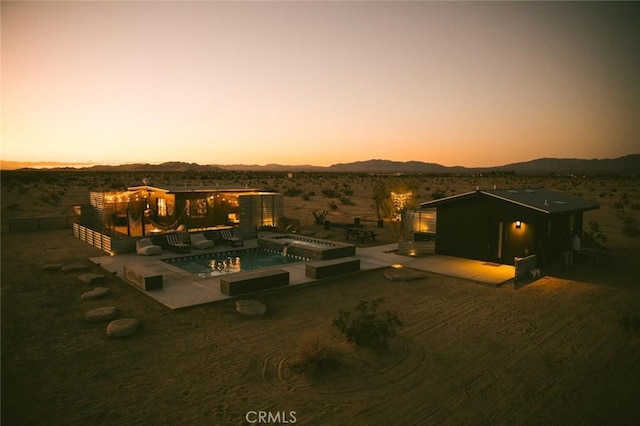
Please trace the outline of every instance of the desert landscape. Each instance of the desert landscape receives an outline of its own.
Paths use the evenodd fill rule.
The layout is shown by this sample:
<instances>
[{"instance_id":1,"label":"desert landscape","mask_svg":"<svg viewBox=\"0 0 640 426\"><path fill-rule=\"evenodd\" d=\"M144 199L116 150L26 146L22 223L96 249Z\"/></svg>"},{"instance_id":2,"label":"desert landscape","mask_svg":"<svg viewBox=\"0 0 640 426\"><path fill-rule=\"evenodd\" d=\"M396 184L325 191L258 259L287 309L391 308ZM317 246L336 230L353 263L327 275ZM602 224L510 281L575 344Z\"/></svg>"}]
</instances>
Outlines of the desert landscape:
<instances>
[{"instance_id":1,"label":"desert landscape","mask_svg":"<svg viewBox=\"0 0 640 426\"><path fill-rule=\"evenodd\" d=\"M363 173L193 172L151 173L135 172L105 173L68 171L2 171L2 424L209 424L232 425L257 423L259 413L271 413L272 423L385 425L392 424L639 424L640 416L637 406L640 377L640 334L622 321L640 316L640 231L640 179L612 176L424 175L374 175ZM313 212L327 211L327 220L335 223L352 222L354 218L377 219L373 196L376 185L411 188L417 203L482 188L541 187L563 191L601 204L599 209L585 213L585 228L608 254L600 263L545 267L541 278L516 287L512 282L496 288L428 272L422 280L392 281L385 276L386 268L353 274L312 285L259 294L255 298L269 307L265 317L240 317L232 300L172 312L115 277L107 279L113 294L106 300L82 301L79 296L90 288L78 280L79 272L45 271L44 264L84 262L101 251L74 238L69 229L19 233L8 232L10 219L67 215L75 204L87 204L89 190L123 189L146 178L153 184L241 183L285 193L285 215L300 221L300 231L342 241L343 234L315 224ZM341 309L353 309L360 300L385 299L382 308L396 312L403 324L385 352L377 353L348 344L331 323ZM296 373L290 365L309 335L321 335L323 343L342 350L338 362L314 378ZM133 337L107 340L104 324L90 324L83 319L86 311L106 305L117 307L121 316L141 319L141 328ZM397 238L389 228L381 229L377 244L394 243Z\"/></svg>"}]
</instances>

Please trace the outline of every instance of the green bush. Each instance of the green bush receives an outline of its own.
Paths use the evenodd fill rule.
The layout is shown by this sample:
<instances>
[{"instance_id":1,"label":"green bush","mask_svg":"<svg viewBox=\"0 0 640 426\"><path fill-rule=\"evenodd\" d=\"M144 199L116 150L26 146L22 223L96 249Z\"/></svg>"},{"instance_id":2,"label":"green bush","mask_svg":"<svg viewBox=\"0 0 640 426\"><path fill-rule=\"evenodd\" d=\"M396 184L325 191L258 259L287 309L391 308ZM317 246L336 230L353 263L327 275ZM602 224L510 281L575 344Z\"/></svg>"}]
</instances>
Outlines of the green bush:
<instances>
[{"instance_id":1,"label":"green bush","mask_svg":"<svg viewBox=\"0 0 640 426\"><path fill-rule=\"evenodd\" d=\"M377 309L380 304L384 302L383 297L369 301L361 300L355 309L355 312L339 310L338 317L334 319L332 325L338 329L347 339L348 341L360 346L368 347L377 350L381 350L387 347L389 339L395 337L396 333L396 327L403 325L398 317L394 312L386 311L380 314Z\"/></svg>"}]
</instances>

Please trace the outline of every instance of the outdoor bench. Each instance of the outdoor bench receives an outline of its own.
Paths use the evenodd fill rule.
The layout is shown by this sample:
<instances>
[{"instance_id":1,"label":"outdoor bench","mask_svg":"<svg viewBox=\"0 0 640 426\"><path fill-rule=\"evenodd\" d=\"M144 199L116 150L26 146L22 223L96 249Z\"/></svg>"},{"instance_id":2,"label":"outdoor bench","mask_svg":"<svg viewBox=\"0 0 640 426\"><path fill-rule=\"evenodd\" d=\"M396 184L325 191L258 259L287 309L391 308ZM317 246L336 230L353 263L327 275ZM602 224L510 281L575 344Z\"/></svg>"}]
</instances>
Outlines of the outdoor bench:
<instances>
[{"instance_id":1,"label":"outdoor bench","mask_svg":"<svg viewBox=\"0 0 640 426\"><path fill-rule=\"evenodd\" d=\"M153 269L143 265L133 264L123 265L123 273L124 279L142 289L147 291L150 290L163 289L163 276Z\"/></svg>"},{"instance_id":2,"label":"outdoor bench","mask_svg":"<svg viewBox=\"0 0 640 426\"><path fill-rule=\"evenodd\" d=\"M314 279L319 279L342 274L352 272L360 271L360 259L346 258L340 258L338 259L308 263L306 265L306 277Z\"/></svg>"},{"instance_id":3,"label":"outdoor bench","mask_svg":"<svg viewBox=\"0 0 640 426\"><path fill-rule=\"evenodd\" d=\"M265 269L265 270L241 272L230 274L220 278L220 292L226 295L232 296L264 290L289 285L289 272L281 269Z\"/></svg>"}]
</instances>

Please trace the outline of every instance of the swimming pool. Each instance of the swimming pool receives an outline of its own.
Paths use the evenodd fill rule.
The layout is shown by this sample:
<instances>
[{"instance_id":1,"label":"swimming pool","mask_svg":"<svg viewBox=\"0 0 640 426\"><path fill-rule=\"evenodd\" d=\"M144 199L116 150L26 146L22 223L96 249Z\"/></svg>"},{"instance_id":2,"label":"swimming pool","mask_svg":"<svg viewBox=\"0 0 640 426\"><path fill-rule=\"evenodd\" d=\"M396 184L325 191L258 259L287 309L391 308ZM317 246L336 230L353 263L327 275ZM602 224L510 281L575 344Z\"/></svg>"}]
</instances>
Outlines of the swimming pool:
<instances>
[{"instance_id":1,"label":"swimming pool","mask_svg":"<svg viewBox=\"0 0 640 426\"><path fill-rule=\"evenodd\" d=\"M252 248L200 255L194 255L162 260L169 264L191 273L201 278L208 278L243 271L247 271L261 268L289 264L309 260L311 259L260 248Z\"/></svg>"}]
</instances>

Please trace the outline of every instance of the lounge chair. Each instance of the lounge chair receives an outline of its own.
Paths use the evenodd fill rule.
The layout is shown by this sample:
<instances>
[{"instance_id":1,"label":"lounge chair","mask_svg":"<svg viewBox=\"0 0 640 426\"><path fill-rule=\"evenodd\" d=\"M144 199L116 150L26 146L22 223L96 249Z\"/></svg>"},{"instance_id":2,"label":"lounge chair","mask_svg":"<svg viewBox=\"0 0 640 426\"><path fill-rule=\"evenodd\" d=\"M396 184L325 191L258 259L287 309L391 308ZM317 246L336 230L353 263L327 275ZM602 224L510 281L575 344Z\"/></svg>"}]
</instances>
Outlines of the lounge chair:
<instances>
[{"instance_id":1,"label":"lounge chair","mask_svg":"<svg viewBox=\"0 0 640 426\"><path fill-rule=\"evenodd\" d=\"M234 237L229 229L223 229L219 231L219 232L222 239L224 241L231 244L233 246L243 246L243 241L242 239L238 237Z\"/></svg>"},{"instance_id":2,"label":"lounge chair","mask_svg":"<svg viewBox=\"0 0 640 426\"><path fill-rule=\"evenodd\" d=\"M167 242L170 247L177 252L188 252L190 249L190 245L181 241L177 233L167 233L166 236Z\"/></svg>"},{"instance_id":3,"label":"lounge chair","mask_svg":"<svg viewBox=\"0 0 640 426\"><path fill-rule=\"evenodd\" d=\"M204 233L197 233L195 234L191 234L190 237L191 245L197 249L207 249L212 248L214 247L214 243L213 241L206 238L203 234Z\"/></svg>"},{"instance_id":4,"label":"lounge chair","mask_svg":"<svg viewBox=\"0 0 640 426\"><path fill-rule=\"evenodd\" d=\"M160 254L162 250L161 246L154 245L151 239L145 238L140 240L136 241L136 251L138 255L155 255Z\"/></svg>"}]
</instances>

